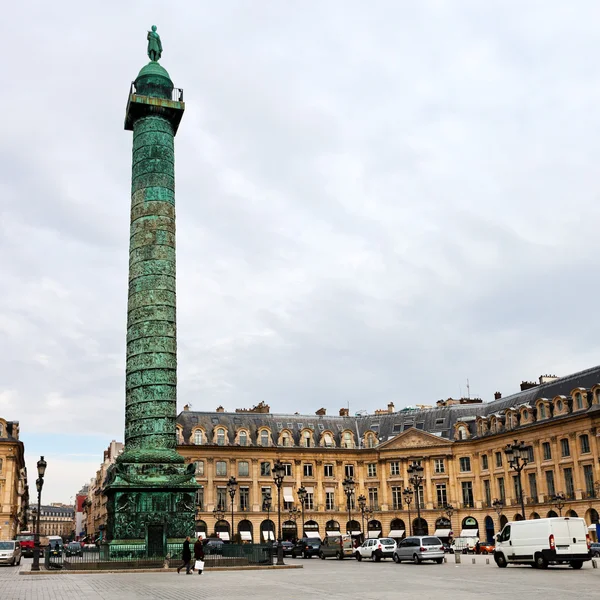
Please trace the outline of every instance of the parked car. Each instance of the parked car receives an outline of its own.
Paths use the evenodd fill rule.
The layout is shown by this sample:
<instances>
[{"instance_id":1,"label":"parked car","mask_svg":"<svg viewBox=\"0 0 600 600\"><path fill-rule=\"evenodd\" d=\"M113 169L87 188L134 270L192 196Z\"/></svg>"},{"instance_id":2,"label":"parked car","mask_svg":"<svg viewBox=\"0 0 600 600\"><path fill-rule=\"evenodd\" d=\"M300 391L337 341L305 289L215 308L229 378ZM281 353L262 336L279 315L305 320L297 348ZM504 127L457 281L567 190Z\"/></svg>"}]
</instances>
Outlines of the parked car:
<instances>
[{"instance_id":1,"label":"parked car","mask_svg":"<svg viewBox=\"0 0 600 600\"><path fill-rule=\"evenodd\" d=\"M591 543L591 545L590 549L593 557L597 558L600 557L600 542L593 542L595 543Z\"/></svg>"},{"instance_id":2,"label":"parked car","mask_svg":"<svg viewBox=\"0 0 600 600\"><path fill-rule=\"evenodd\" d=\"M222 549L224 545L224 541L219 538L214 537L212 538L206 538L202 540L203 548L206 553L213 554L218 554Z\"/></svg>"},{"instance_id":3,"label":"parked car","mask_svg":"<svg viewBox=\"0 0 600 600\"><path fill-rule=\"evenodd\" d=\"M332 557L342 560L346 557L352 557L354 553L353 542L351 535L330 535L325 537L320 547L319 557L324 560L325 558Z\"/></svg>"},{"instance_id":4,"label":"parked car","mask_svg":"<svg viewBox=\"0 0 600 600\"><path fill-rule=\"evenodd\" d=\"M75 556L79 556L83 557L83 548L80 542L71 542L65 546L65 557Z\"/></svg>"},{"instance_id":5,"label":"parked car","mask_svg":"<svg viewBox=\"0 0 600 600\"><path fill-rule=\"evenodd\" d=\"M291 556L295 547L293 543L287 540L283 540L285 541L282 541L283 551L284 556ZM273 543L273 550L275 554L277 553L278 549L278 542L276 541L274 542Z\"/></svg>"},{"instance_id":6,"label":"parked car","mask_svg":"<svg viewBox=\"0 0 600 600\"><path fill-rule=\"evenodd\" d=\"M473 553L476 545L479 540L479 537L457 537L452 540L451 546L454 553L463 553L461 554Z\"/></svg>"},{"instance_id":7,"label":"parked car","mask_svg":"<svg viewBox=\"0 0 600 600\"><path fill-rule=\"evenodd\" d=\"M21 561L22 554L21 553L21 546L19 541L10 540L12 541L0 541L0 564L8 564L12 566L19 565Z\"/></svg>"},{"instance_id":8,"label":"parked car","mask_svg":"<svg viewBox=\"0 0 600 600\"><path fill-rule=\"evenodd\" d=\"M494 557L497 566L503 568L510 564L530 564L538 568L545 568L550 564L563 563L568 562L572 568L579 569L583 566L583 562L591 559L591 544L588 532L588 526L583 518L563 517L508 522L497 536Z\"/></svg>"},{"instance_id":9,"label":"parked car","mask_svg":"<svg viewBox=\"0 0 600 600\"><path fill-rule=\"evenodd\" d=\"M421 561L432 560L439 564L443 563L444 557L444 547L440 539L435 536L411 536L402 540L395 550L393 556L394 561L397 563L410 560L416 564L423 562Z\"/></svg>"},{"instance_id":10,"label":"parked car","mask_svg":"<svg viewBox=\"0 0 600 600\"><path fill-rule=\"evenodd\" d=\"M442 542L442 544L444 548L444 552L447 553L453 554L454 552L454 550L451 545L447 542Z\"/></svg>"},{"instance_id":11,"label":"parked car","mask_svg":"<svg viewBox=\"0 0 600 600\"><path fill-rule=\"evenodd\" d=\"M476 553L485 555L489 554L493 554L495 548L495 544L494 543L484 542L479 542L479 544L475 546L474 550L475 552Z\"/></svg>"},{"instance_id":12,"label":"parked car","mask_svg":"<svg viewBox=\"0 0 600 600\"><path fill-rule=\"evenodd\" d=\"M296 543L293 549L291 554L294 559L298 556L302 556L305 558L311 558L318 555L321 544L321 540L318 538L300 538Z\"/></svg>"},{"instance_id":13,"label":"parked car","mask_svg":"<svg viewBox=\"0 0 600 600\"><path fill-rule=\"evenodd\" d=\"M362 560L364 558L371 558L372 560L379 561L383 558L392 558L396 549L396 542L391 538L381 538L377 539L368 539L361 545L355 549L355 556L358 561Z\"/></svg>"}]
</instances>

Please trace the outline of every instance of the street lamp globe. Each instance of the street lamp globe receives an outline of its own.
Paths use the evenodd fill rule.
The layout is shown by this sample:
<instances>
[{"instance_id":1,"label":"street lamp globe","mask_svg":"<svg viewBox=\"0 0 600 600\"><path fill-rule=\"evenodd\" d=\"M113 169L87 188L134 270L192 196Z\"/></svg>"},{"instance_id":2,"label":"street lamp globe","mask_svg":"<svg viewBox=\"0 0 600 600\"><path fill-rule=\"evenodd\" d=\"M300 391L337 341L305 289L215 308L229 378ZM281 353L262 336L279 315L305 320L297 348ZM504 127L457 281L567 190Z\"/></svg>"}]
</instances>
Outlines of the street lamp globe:
<instances>
[{"instance_id":1,"label":"street lamp globe","mask_svg":"<svg viewBox=\"0 0 600 600\"><path fill-rule=\"evenodd\" d=\"M41 456L39 461L37 462L37 466L38 474L41 479L43 479L45 475L45 471L47 466L47 462L45 460L43 456Z\"/></svg>"}]
</instances>

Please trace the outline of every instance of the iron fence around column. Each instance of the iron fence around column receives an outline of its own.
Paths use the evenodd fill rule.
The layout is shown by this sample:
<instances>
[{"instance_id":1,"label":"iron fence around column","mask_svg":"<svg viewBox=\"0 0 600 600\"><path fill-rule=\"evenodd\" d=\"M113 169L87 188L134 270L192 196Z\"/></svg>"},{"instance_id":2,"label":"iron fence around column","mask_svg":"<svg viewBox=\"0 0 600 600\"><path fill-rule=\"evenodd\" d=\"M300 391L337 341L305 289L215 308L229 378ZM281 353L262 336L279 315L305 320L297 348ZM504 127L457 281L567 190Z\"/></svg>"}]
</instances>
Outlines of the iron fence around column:
<instances>
[{"instance_id":1,"label":"iron fence around column","mask_svg":"<svg viewBox=\"0 0 600 600\"><path fill-rule=\"evenodd\" d=\"M46 549L44 555L46 569L87 570L153 568L175 567L182 563L183 543L168 543L166 552L149 552L144 544L108 544L97 546L86 546L75 552L66 549L60 550ZM272 565L275 551L273 544L219 544L214 546L210 545L204 547L205 557L205 568L229 566Z\"/></svg>"}]
</instances>

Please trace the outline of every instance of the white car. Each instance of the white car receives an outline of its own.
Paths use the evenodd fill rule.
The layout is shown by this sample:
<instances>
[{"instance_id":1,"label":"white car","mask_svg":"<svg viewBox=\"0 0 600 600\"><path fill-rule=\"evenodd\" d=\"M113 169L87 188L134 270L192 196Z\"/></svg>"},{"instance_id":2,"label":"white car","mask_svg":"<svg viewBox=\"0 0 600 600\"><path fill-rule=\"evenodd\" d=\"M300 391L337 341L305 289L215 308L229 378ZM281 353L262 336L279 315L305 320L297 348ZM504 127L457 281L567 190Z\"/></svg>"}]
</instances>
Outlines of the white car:
<instances>
[{"instance_id":1,"label":"white car","mask_svg":"<svg viewBox=\"0 0 600 600\"><path fill-rule=\"evenodd\" d=\"M380 538L378 539L368 539L360 546L355 551L355 556L358 561L362 560L364 558L369 558L376 561L379 561L383 558L392 558L396 547L396 543L394 539L390 538Z\"/></svg>"},{"instance_id":2,"label":"white car","mask_svg":"<svg viewBox=\"0 0 600 600\"><path fill-rule=\"evenodd\" d=\"M21 560L21 546L19 541L0 541L0 564L8 564L14 566L20 564Z\"/></svg>"}]
</instances>

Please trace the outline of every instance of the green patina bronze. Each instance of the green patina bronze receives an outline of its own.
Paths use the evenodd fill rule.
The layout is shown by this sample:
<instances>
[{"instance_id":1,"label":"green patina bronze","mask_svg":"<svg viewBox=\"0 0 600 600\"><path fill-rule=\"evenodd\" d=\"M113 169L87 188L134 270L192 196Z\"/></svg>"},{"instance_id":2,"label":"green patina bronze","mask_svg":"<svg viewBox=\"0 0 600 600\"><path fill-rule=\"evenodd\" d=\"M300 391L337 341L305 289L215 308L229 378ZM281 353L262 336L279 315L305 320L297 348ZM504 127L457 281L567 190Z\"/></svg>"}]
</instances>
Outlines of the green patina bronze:
<instances>
[{"instance_id":1,"label":"green patina bronze","mask_svg":"<svg viewBox=\"0 0 600 600\"><path fill-rule=\"evenodd\" d=\"M183 458L176 450L176 409L177 375L175 220L174 137L185 108L183 101L172 101L173 84L167 71L156 62L163 51L161 42L154 25L148 35L148 55L153 60L139 71L127 104L125 128L133 131L133 145L127 337L125 437L125 450L108 473L106 491L108 498L108 539L115 542L138 542L157 552L165 549L167 541L193 534L195 521L194 496L197 486L193 465L185 465Z\"/></svg>"}]
</instances>

